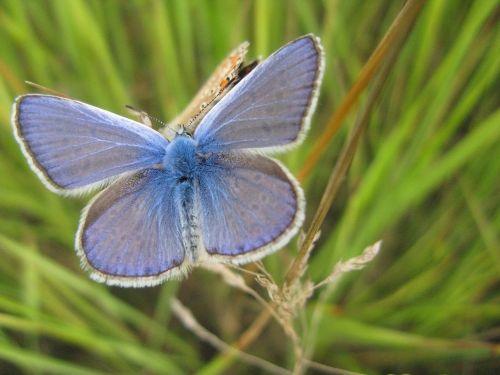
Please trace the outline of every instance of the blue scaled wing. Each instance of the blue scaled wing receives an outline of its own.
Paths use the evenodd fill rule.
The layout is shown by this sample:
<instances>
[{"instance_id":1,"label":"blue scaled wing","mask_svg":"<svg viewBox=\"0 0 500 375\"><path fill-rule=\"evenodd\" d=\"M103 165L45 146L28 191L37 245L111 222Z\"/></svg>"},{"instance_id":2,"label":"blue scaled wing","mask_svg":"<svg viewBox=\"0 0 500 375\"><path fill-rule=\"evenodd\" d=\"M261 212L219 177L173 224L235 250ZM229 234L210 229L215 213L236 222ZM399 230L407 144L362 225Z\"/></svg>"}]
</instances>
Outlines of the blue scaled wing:
<instances>
[{"instance_id":1,"label":"blue scaled wing","mask_svg":"<svg viewBox=\"0 0 500 375\"><path fill-rule=\"evenodd\" d=\"M157 132L139 123L84 103L78 101L55 96L41 95L26 95L18 97L15 103L12 121L16 137L31 166L46 185L53 191L66 194L79 193L106 182L111 178L123 173L152 166L162 161L168 142Z\"/></svg>"},{"instance_id":2,"label":"blue scaled wing","mask_svg":"<svg viewBox=\"0 0 500 375\"><path fill-rule=\"evenodd\" d=\"M122 177L96 196L89 204L82 215L76 239L76 248L84 268L91 271L91 277L98 281L113 285L136 287L156 285L167 279L183 275L187 270L188 263L184 251L178 193L175 188L175 184L166 174L165 170L155 169L147 169Z\"/></svg>"},{"instance_id":3,"label":"blue scaled wing","mask_svg":"<svg viewBox=\"0 0 500 375\"><path fill-rule=\"evenodd\" d=\"M304 202L303 193L299 185L286 169L277 162L267 157L240 151L223 154L213 154L206 160L199 182L199 198L201 209L201 229L203 245L209 257L234 263L244 263L259 259L265 255L278 249L286 244L302 224L304 217Z\"/></svg>"},{"instance_id":4,"label":"blue scaled wing","mask_svg":"<svg viewBox=\"0 0 500 375\"><path fill-rule=\"evenodd\" d=\"M202 120L195 132L195 138L204 152L217 152L225 150L256 148L271 148L278 149L300 142L309 124L311 114L314 110L318 89L322 74L323 60L322 50L318 39L310 34L289 43L274 53L245 77L224 97L208 113Z\"/></svg>"}]
</instances>

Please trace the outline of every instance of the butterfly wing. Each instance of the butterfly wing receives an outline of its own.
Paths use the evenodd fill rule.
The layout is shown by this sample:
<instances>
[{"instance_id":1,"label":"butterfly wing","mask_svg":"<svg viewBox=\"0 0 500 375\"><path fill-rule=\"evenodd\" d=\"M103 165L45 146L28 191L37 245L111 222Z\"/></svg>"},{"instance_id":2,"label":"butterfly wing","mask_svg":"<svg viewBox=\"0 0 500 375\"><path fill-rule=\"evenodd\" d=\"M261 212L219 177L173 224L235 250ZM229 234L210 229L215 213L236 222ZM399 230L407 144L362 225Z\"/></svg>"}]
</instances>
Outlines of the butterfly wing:
<instances>
[{"instance_id":1,"label":"butterfly wing","mask_svg":"<svg viewBox=\"0 0 500 375\"><path fill-rule=\"evenodd\" d=\"M242 151L223 154L212 154L206 161L199 182L199 200L201 204L201 225L203 236L203 243L208 256L235 263L244 263L258 259L278 249L288 242L302 224L304 217L304 202L303 193L299 185L287 170L277 162L267 157Z\"/></svg>"},{"instance_id":2,"label":"butterfly wing","mask_svg":"<svg viewBox=\"0 0 500 375\"><path fill-rule=\"evenodd\" d=\"M181 214L178 206L179 198L171 179L166 176L164 170L156 169L146 169L121 178L95 197L83 212L76 238L76 248L84 268L91 271L91 277L98 281L113 285L138 287L156 285L167 279L183 275L187 271L181 225Z\"/></svg>"},{"instance_id":3,"label":"butterfly wing","mask_svg":"<svg viewBox=\"0 0 500 375\"><path fill-rule=\"evenodd\" d=\"M78 101L55 96L41 95L27 95L17 98L14 107L12 121L16 138L31 166L48 188L56 192L67 194L73 194L88 190L122 173L149 167L162 162L168 142L157 132L139 123L84 103Z\"/></svg>"},{"instance_id":4,"label":"butterfly wing","mask_svg":"<svg viewBox=\"0 0 500 375\"><path fill-rule=\"evenodd\" d=\"M186 125L188 132L192 133L199 123L201 119L200 112L209 110L214 105L216 101L223 97L226 92L232 87L232 82L238 77L238 73L248 49L248 42L244 42L234 50L221 62L182 113L181 113L172 121L170 126L175 128L181 125Z\"/></svg>"},{"instance_id":5,"label":"butterfly wing","mask_svg":"<svg viewBox=\"0 0 500 375\"><path fill-rule=\"evenodd\" d=\"M299 142L307 129L311 115L314 109L319 85L321 79L323 62L322 50L318 38L308 34L286 45L274 53L245 77L223 98L212 109L202 120L195 133L200 149L206 152L218 152L222 150L253 148L280 148Z\"/></svg>"}]
</instances>

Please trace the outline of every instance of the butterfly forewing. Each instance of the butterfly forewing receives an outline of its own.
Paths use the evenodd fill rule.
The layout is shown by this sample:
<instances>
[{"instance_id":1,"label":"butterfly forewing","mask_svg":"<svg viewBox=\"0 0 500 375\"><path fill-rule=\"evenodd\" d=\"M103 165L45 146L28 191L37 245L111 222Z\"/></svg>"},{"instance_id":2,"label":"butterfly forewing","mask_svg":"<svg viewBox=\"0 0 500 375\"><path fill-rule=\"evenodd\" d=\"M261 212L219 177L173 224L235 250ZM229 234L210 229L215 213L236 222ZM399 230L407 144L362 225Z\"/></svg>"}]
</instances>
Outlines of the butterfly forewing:
<instances>
[{"instance_id":1,"label":"butterfly forewing","mask_svg":"<svg viewBox=\"0 0 500 375\"><path fill-rule=\"evenodd\" d=\"M139 123L78 101L54 96L42 95L26 95L18 98L14 106L13 124L16 137L30 163L33 168L50 189L67 194L77 193L90 188L122 173L152 166L162 161L168 142L157 132Z\"/></svg>"},{"instance_id":2,"label":"butterfly forewing","mask_svg":"<svg viewBox=\"0 0 500 375\"><path fill-rule=\"evenodd\" d=\"M269 149L289 146L300 141L308 127L310 116L314 108L318 89L322 74L323 59L321 47L317 38L313 36L305 36L290 43L278 50L246 76L225 96L214 107L202 120L195 133L195 137L203 151L208 152L249 148Z\"/></svg>"}]
</instances>

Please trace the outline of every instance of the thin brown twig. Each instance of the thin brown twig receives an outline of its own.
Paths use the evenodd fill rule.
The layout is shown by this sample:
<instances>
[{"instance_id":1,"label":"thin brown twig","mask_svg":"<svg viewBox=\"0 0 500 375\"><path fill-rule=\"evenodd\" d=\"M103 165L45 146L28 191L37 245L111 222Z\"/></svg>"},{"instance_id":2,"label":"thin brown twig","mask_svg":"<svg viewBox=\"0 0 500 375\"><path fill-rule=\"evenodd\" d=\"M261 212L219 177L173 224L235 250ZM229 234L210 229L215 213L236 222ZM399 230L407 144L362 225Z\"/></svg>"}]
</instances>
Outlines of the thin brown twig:
<instances>
[{"instance_id":1,"label":"thin brown twig","mask_svg":"<svg viewBox=\"0 0 500 375\"><path fill-rule=\"evenodd\" d=\"M52 95L53 95L65 98L71 99L70 97L62 93L39 84L29 81L25 81L26 84L42 91L44 91Z\"/></svg>"},{"instance_id":2,"label":"thin brown twig","mask_svg":"<svg viewBox=\"0 0 500 375\"><path fill-rule=\"evenodd\" d=\"M350 164L364 128L362 124L367 119L361 118L359 123L355 128L352 136L346 143L332 172L318 207L297 255L294 260L286 276L284 285L290 285L292 281L296 279L300 273L303 262L309 255L312 249L311 245L325 218L331 206ZM422 5L425 0L409 0L398 15L384 38L370 58L362 72L360 77L347 96L353 96L352 92L360 93L359 89L355 89L355 87L361 87L358 81L364 81L362 88L366 86L375 73L385 57L398 46L402 45L400 42L404 39L413 24ZM341 108L336 112L343 112L347 109ZM334 114L333 119L340 117ZM370 71L369 75L363 71ZM366 111L365 116L370 115ZM321 138L323 139L328 138L328 136ZM376 59L376 63L371 60Z\"/></svg>"},{"instance_id":3,"label":"thin brown twig","mask_svg":"<svg viewBox=\"0 0 500 375\"><path fill-rule=\"evenodd\" d=\"M196 319L189 309L182 304L178 299L172 299L171 306L172 311L185 327L202 340L208 343L221 352L231 353L249 364L256 366L266 371L266 373L271 373L281 375L289 375L290 373L287 369L283 368L261 358L242 351L228 344L202 326Z\"/></svg>"},{"instance_id":4,"label":"thin brown twig","mask_svg":"<svg viewBox=\"0 0 500 375\"><path fill-rule=\"evenodd\" d=\"M401 36L401 30L405 28L407 24L412 24L426 0L408 0L366 63L362 69L357 79L339 106L330 119L321 137L307 158L302 169L298 174L298 178L301 182L308 176L316 164L354 105L363 91L364 91L378 70L381 64L394 44Z\"/></svg>"},{"instance_id":5,"label":"thin brown twig","mask_svg":"<svg viewBox=\"0 0 500 375\"><path fill-rule=\"evenodd\" d=\"M245 349L258 338L260 334L270 320L272 315L269 309L264 309L259 315L253 322L248 329L244 331L242 335L238 339L235 345L240 351Z\"/></svg>"},{"instance_id":6,"label":"thin brown twig","mask_svg":"<svg viewBox=\"0 0 500 375\"><path fill-rule=\"evenodd\" d=\"M402 11L410 12L410 5L414 4L415 8L414 17L401 24L401 19L406 19L400 13L395 22L399 20L398 37L393 39L387 49L381 57L379 62L383 67L371 93L366 106L354 127L349 138L345 144L331 174L317 210L315 214L297 255L292 264L285 278L283 289L298 282L304 272L303 265L306 259L308 259L314 247L312 245L316 236L320 229L347 172L350 166L361 137L368 125L370 116L376 101L379 97L389 74L415 21L418 11L423 3L416 0L413 2L410 0L405 6ZM301 374L307 369L307 365L303 361L310 356L313 351L312 346L308 345L307 351L302 358L297 358L295 363L294 374Z\"/></svg>"},{"instance_id":7,"label":"thin brown twig","mask_svg":"<svg viewBox=\"0 0 500 375\"><path fill-rule=\"evenodd\" d=\"M1 59L0 60L0 76L2 76L7 84L11 87L14 92L19 93L23 91L24 90L24 86L21 81L17 78L15 74L5 62Z\"/></svg>"},{"instance_id":8,"label":"thin brown twig","mask_svg":"<svg viewBox=\"0 0 500 375\"><path fill-rule=\"evenodd\" d=\"M337 375L363 375L360 373L354 372L341 369L322 364L314 361L309 360L305 360L305 364L310 368L312 368L322 372L326 374Z\"/></svg>"},{"instance_id":9,"label":"thin brown twig","mask_svg":"<svg viewBox=\"0 0 500 375\"><path fill-rule=\"evenodd\" d=\"M327 192L330 188L332 196L320 203L319 212L323 202L329 206L325 209L328 210L331 204L342 179L350 165L359 140L362 135L368 126L370 116L374 106L381 93L385 83L397 60L406 39L410 33L411 29L414 24L415 19L405 26L407 26L402 32L401 38L397 40L386 59L369 95L367 103L362 113L359 117L354 127L351 137L342 151L341 155L327 186L323 198L327 196ZM310 333L308 339L310 345L306 345L307 349L304 358L308 358L314 350L314 344L319 324L320 315L317 309L312 314ZM371 254L367 252L368 258L376 255L380 246L380 241L370 248L376 251ZM321 301L327 298L328 290L321 296ZM320 226L327 212L323 212L321 221L316 224ZM342 174L335 177L337 171ZM346 164L343 166L337 166L339 164ZM307 239L307 233L305 238L304 243ZM310 230L314 227L312 223ZM333 182L336 178L337 183ZM309 256L309 253L304 256Z\"/></svg>"}]
</instances>

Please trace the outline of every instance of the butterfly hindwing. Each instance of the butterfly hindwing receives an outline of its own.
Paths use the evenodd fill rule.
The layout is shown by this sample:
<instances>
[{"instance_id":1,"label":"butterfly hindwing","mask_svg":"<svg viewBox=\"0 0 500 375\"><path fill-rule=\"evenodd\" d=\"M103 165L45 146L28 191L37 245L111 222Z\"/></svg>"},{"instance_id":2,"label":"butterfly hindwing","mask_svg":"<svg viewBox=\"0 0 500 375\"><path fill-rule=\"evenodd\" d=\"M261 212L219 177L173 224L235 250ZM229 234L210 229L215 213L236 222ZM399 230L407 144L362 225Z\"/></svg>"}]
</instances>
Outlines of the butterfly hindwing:
<instances>
[{"instance_id":1,"label":"butterfly hindwing","mask_svg":"<svg viewBox=\"0 0 500 375\"><path fill-rule=\"evenodd\" d=\"M139 123L112 113L78 101L55 96L43 95L26 95L18 98L14 105L13 124L16 137L31 165L45 184L53 191L66 194L79 193L122 173L152 166L162 161L168 142L157 132Z\"/></svg>"},{"instance_id":2,"label":"butterfly hindwing","mask_svg":"<svg viewBox=\"0 0 500 375\"><path fill-rule=\"evenodd\" d=\"M213 154L205 163L205 169L199 180L199 190L201 206L201 227L203 235L203 243L208 256L235 263L246 263L260 258L284 245L297 231L304 219L304 200L302 190L291 174L277 162L267 157L246 152L233 152L225 154Z\"/></svg>"},{"instance_id":3,"label":"butterfly hindwing","mask_svg":"<svg viewBox=\"0 0 500 375\"><path fill-rule=\"evenodd\" d=\"M147 169L123 177L97 195L84 211L76 239L76 247L84 267L90 270L94 279L111 285L130 286L147 286L155 285L166 279L184 274L187 266L183 235L179 190L164 171L157 169Z\"/></svg>"}]
</instances>

